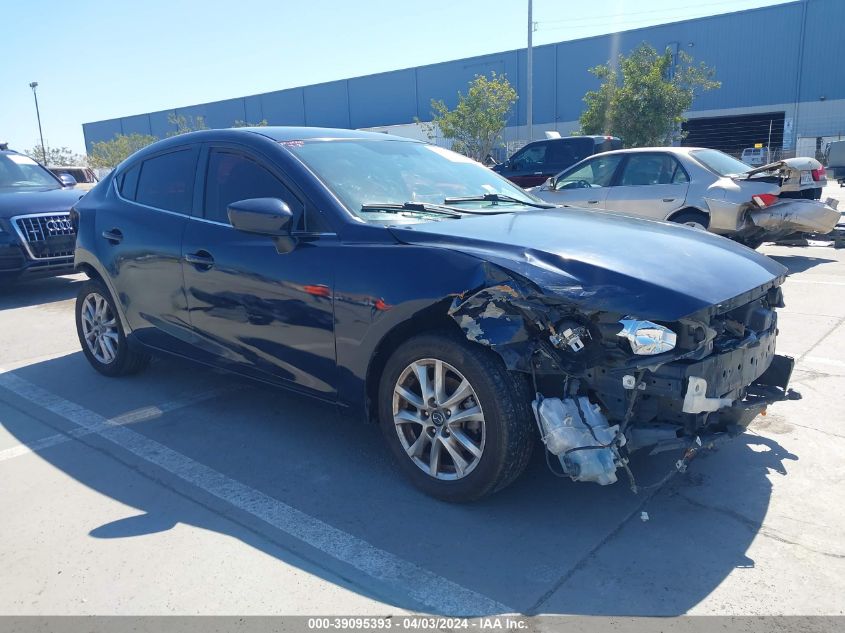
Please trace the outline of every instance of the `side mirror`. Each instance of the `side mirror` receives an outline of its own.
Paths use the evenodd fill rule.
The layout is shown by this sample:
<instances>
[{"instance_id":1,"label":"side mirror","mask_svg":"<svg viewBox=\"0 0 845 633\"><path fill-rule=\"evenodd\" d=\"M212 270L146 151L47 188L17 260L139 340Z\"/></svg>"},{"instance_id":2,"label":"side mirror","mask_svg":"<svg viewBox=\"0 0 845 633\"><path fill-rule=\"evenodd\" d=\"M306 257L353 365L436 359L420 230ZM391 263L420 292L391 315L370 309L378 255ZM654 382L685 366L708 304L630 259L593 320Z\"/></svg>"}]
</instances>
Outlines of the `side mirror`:
<instances>
[{"instance_id":1,"label":"side mirror","mask_svg":"<svg viewBox=\"0 0 845 633\"><path fill-rule=\"evenodd\" d=\"M551 177L550 177L545 181L544 186L547 190L554 190L555 188L556 180L554 176L553 176Z\"/></svg>"},{"instance_id":2,"label":"side mirror","mask_svg":"<svg viewBox=\"0 0 845 633\"><path fill-rule=\"evenodd\" d=\"M230 222L234 228L243 232L273 237L275 242L277 251L281 254L289 252L295 247L296 241L291 235L293 220L293 214L286 202L276 198L254 198L233 202L227 207L227 212Z\"/></svg>"},{"instance_id":3,"label":"side mirror","mask_svg":"<svg viewBox=\"0 0 845 633\"><path fill-rule=\"evenodd\" d=\"M276 198L254 198L233 202L228 206L227 213L232 226L238 230L245 232L270 236L290 236L293 214L286 202Z\"/></svg>"},{"instance_id":4,"label":"side mirror","mask_svg":"<svg viewBox=\"0 0 845 633\"><path fill-rule=\"evenodd\" d=\"M68 188L76 186L77 182L75 178L69 173L63 172L58 177L61 182L63 187L68 187Z\"/></svg>"}]
</instances>

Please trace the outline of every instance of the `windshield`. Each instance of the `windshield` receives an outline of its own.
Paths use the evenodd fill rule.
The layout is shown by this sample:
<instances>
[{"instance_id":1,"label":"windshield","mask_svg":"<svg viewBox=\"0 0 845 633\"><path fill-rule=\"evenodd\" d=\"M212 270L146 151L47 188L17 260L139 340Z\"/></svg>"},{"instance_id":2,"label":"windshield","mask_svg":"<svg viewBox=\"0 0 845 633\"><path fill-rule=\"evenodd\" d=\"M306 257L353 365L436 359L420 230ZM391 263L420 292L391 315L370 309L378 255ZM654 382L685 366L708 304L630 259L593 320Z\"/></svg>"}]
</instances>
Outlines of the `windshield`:
<instances>
[{"instance_id":1,"label":"windshield","mask_svg":"<svg viewBox=\"0 0 845 633\"><path fill-rule=\"evenodd\" d=\"M22 189L27 188L50 189L58 189L62 186L48 171L40 166L37 162L26 156L12 153L13 154L0 154L0 189Z\"/></svg>"},{"instance_id":2,"label":"windshield","mask_svg":"<svg viewBox=\"0 0 845 633\"><path fill-rule=\"evenodd\" d=\"M689 152L693 157L704 166L720 176L726 176L745 173L751 168L748 165L718 150L706 149Z\"/></svg>"},{"instance_id":3,"label":"windshield","mask_svg":"<svg viewBox=\"0 0 845 633\"><path fill-rule=\"evenodd\" d=\"M432 145L407 141L354 139L350 140L320 140L288 142L282 143L309 167L354 215L366 221L384 223L433 220L454 217L447 214L404 208L389 214L377 213L377 205L409 205L405 203L445 204L448 198L453 205L456 198L489 196L495 194L516 200L495 199L460 201L460 211L465 209L467 213L511 211L532 208L524 205L543 202L466 156Z\"/></svg>"}]
</instances>

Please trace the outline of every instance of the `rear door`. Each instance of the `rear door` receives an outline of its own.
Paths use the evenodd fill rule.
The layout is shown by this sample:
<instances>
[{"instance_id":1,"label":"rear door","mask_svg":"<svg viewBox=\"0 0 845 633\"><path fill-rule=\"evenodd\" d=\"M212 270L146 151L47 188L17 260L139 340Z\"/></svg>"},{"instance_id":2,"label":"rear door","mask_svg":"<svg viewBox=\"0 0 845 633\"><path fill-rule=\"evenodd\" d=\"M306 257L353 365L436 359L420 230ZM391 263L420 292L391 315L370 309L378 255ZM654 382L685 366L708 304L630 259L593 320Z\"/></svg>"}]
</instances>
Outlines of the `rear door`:
<instances>
[{"instance_id":1,"label":"rear door","mask_svg":"<svg viewBox=\"0 0 845 633\"><path fill-rule=\"evenodd\" d=\"M604 205L608 210L653 219L664 220L673 212L684 207L689 186L689 176L677 159L667 152L637 152L628 154L616 185L611 188Z\"/></svg>"},{"instance_id":2,"label":"rear door","mask_svg":"<svg viewBox=\"0 0 845 633\"><path fill-rule=\"evenodd\" d=\"M539 196L548 202L592 209L603 209L615 175L622 160L622 155L616 154L610 154L591 158L565 171L557 177L554 190L537 192Z\"/></svg>"},{"instance_id":3,"label":"rear door","mask_svg":"<svg viewBox=\"0 0 845 633\"><path fill-rule=\"evenodd\" d=\"M217 363L229 364L241 371L331 399L336 395L336 362L334 332L333 294L334 274L332 250L338 247L338 241L319 214L272 163L253 151L238 145L210 144L204 151L199 163L205 176L199 217L192 218L186 229L182 248L185 287L190 315L201 357ZM294 213L296 246L290 252L279 253L272 237L240 232L231 226L227 213L228 204L240 200L261 197L279 198L286 202Z\"/></svg>"},{"instance_id":4,"label":"rear door","mask_svg":"<svg viewBox=\"0 0 845 633\"><path fill-rule=\"evenodd\" d=\"M115 294L134 333L141 341L153 346L178 352L189 350L190 329L182 278L181 251L182 236L193 202L199 149L197 145L186 145L166 150L131 165L115 177L115 190L109 194L108 206L98 210L95 220L98 258L106 265Z\"/></svg>"}]
</instances>

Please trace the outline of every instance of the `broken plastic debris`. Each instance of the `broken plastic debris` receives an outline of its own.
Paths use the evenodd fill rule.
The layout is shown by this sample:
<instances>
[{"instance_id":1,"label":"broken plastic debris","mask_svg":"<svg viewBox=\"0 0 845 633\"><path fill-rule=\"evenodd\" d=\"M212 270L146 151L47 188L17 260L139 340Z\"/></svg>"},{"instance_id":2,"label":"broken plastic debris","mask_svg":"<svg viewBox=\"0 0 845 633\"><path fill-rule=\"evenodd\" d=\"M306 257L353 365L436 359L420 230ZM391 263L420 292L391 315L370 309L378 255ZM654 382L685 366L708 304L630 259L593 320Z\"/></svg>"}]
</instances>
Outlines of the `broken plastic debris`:
<instances>
[{"instance_id":1,"label":"broken plastic debris","mask_svg":"<svg viewBox=\"0 0 845 633\"><path fill-rule=\"evenodd\" d=\"M640 516L641 520L641 521L646 522L649 520L649 516L647 512L646 511L642 511Z\"/></svg>"}]
</instances>

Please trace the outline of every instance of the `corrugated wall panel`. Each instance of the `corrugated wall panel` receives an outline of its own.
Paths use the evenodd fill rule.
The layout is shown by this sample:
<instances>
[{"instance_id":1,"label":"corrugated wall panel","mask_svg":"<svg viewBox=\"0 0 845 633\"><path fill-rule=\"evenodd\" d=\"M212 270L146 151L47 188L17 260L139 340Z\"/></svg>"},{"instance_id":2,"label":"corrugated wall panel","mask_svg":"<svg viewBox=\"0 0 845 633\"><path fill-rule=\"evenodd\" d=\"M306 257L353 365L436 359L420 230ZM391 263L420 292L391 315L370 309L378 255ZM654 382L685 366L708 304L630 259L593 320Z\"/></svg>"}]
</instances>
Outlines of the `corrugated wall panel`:
<instances>
[{"instance_id":1,"label":"corrugated wall panel","mask_svg":"<svg viewBox=\"0 0 845 633\"><path fill-rule=\"evenodd\" d=\"M429 120L431 113L431 99L443 100L450 109L456 105L458 92L466 94L468 84L478 75L488 74L492 71L501 74L507 74L512 82L517 81L514 77L516 65L516 52L512 51L504 53L466 59L421 67L417 68L417 109L422 120Z\"/></svg>"},{"instance_id":2,"label":"corrugated wall panel","mask_svg":"<svg viewBox=\"0 0 845 633\"><path fill-rule=\"evenodd\" d=\"M126 135L133 134L138 134L147 135L151 134L150 119L148 114L143 114L121 118L121 133Z\"/></svg>"},{"instance_id":3,"label":"corrugated wall panel","mask_svg":"<svg viewBox=\"0 0 845 633\"><path fill-rule=\"evenodd\" d=\"M413 120L417 116L416 103L416 81L415 70L411 69L356 78L349 80L349 104L351 127L358 128L406 123Z\"/></svg>"},{"instance_id":4,"label":"corrugated wall panel","mask_svg":"<svg viewBox=\"0 0 845 633\"><path fill-rule=\"evenodd\" d=\"M262 117L271 125L305 125L305 117L303 101L303 89L297 88L267 93L259 95L261 106Z\"/></svg>"},{"instance_id":5,"label":"corrugated wall panel","mask_svg":"<svg viewBox=\"0 0 845 633\"><path fill-rule=\"evenodd\" d=\"M162 111L154 112L149 115L151 134L159 138L165 138L167 134L173 131L174 127L169 121L169 117L175 114L175 110L170 110L166 111Z\"/></svg>"},{"instance_id":6,"label":"corrugated wall panel","mask_svg":"<svg viewBox=\"0 0 845 633\"><path fill-rule=\"evenodd\" d=\"M102 121L83 124L83 134L85 139L86 151L90 153L93 143L111 140L116 135L121 133L121 128L120 119L112 119Z\"/></svg>"},{"instance_id":7,"label":"corrugated wall panel","mask_svg":"<svg viewBox=\"0 0 845 633\"><path fill-rule=\"evenodd\" d=\"M808 4L800 91L801 101L816 101L823 97L827 100L845 98L845 34L842 29L845 24L845 0L815 0Z\"/></svg>"},{"instance_id":8,"label":"corrugated wall panel","mask_svg":"<svg viewBox=\"0 0 845 633\"><path fill-rule=\"evenodd\" d=\"M305 119L305 124L309 126L346 128L350 127L350 120L347 81L338 81L304 87Z\"/></svg>"},{"instance_id":9,"label":"corrugated wall panel","mask_svg":"<svg viewBox=\"0 0 845 633\"><path fill-rule=\"evenodd\" d=\"M244 107L246 118L246 122L251 123L260 123L265 117L262 108L262 101L261 96L257 95L244 97Z\"/></svg>"}]
</instances>

